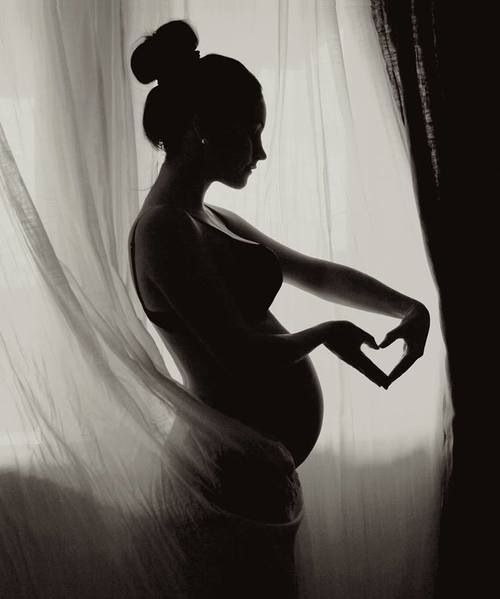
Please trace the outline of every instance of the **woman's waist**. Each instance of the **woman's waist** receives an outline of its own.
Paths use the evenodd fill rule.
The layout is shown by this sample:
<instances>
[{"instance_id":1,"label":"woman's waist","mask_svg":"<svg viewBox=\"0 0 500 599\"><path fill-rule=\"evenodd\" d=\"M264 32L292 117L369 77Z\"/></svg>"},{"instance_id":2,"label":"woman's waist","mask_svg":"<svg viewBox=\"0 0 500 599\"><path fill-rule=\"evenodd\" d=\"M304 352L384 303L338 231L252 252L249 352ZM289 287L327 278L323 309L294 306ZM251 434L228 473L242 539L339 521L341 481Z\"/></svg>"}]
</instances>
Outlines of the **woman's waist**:
<instances>
[{"instance_id":1,"label":"woman's waist","mask_svg":"<svg viewBox=\"0 0 500 599\"><path fill-rule=\"evenodd\" d=\"M282 388L288 383L291 392L298 387L302 392L302 385L308 385L317 386L317 377L312 362L308 356L285 368L277 368L274 373L271 367L261 371L256 367L253 369L251 355L248 359L250 367L246 376L232 367L216 359L200 341L188 335L175 338L169 337L165 339L169 347L182 365L183 374L185 378L184 383L188 388L201 392L205 395L235 390L240 391L248 390L261 392L272 387ZM248 324L257 333L275 335L289 333L269 310L265 318Z\"/></svg>"},{"instance_id":2,"label":"woman's waist","mask_svg":"<svg viewBox=\"0 0 500 599\"><path fill-rule=\"evenodd\" d=\"M246 378L242 377L240 373L236 374L234 368L217 359L197 337L191 330L168 331L157 327L159 334L172 355L183 377L183 384L191 390L201 392L207 395L211 392L220 392L244 385L252 384L258 387L263 384L278 383L282 385L284 378L302 379L305 383L309 379L314 379L314 369L309 359L304 359L289 367L277 372L274 378L266 367L266 372L261 372L257 369L251 369L251 375ZM248 325L257 333L266 334L283 334L288 332L269 310L264 318L256 321L249 321ZM247 361L252 362L251 355Z\"/></svg>"},{"instance_id":3,"label":"woman's waist","mask_svg":"<svg viewBox=\"0 0 500 599\"><path fill-rule=\"evenodd\" d=\"M273 407L281 410L284 405L289 409L305 404L311 408L315 402L322 400L321 389L316 372L310 358L306 357L285 368L280 368L274 371L267 369L261 372L256 368L246 375L226 369L215 363L210 364L206 362L198 364L190 363L185 383L188 389L213 407L230 407L237 404L241 406L247 401L254 407L260 406L272 411Z\"/></svg>"}]
</instances>

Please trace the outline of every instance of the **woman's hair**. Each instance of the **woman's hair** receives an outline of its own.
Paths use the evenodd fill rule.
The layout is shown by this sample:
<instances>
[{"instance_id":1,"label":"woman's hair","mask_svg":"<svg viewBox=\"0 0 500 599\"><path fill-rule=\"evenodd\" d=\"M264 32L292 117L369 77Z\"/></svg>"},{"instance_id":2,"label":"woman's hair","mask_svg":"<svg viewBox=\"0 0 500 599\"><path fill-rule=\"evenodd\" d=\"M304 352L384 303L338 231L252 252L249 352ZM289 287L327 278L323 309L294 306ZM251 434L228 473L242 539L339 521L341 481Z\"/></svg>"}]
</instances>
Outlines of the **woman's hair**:
<instances>
[{"instance_id":1,"label":"woman's hair","mask_svg":"<svg viewBox=\"0 0 500 599\"><path fill-rule=\"evenodd\" d=\"M144 40L133 52L131 58L131 69L138 80L145 85L157 79L159 84L149 91L144 108L143 125L145 135L155 148L165 150L168 156L174 156L178 151L183 137L196 113L206 130L211 131L232 120L240 118L250 110L262 93L261 85L255 77L237 60L216 54L209 54L200 59L197 49L199 40L191 26L185 21L176 20L164 24L152 34L145 36Z\"/></svg>"}]
</instances>

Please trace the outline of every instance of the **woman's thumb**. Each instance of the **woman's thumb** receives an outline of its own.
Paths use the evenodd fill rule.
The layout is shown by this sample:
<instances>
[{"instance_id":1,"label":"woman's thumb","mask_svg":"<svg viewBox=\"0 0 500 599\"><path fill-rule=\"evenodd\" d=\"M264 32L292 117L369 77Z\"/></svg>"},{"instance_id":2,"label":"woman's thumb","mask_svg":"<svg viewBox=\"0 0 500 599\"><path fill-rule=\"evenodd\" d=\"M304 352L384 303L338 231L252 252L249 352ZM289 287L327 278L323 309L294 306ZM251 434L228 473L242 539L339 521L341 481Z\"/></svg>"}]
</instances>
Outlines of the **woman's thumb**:
<instances>
[{"instance_id":1,"label":"woman's thumb","mask_svg":"<svg viewBox=\"0 0 500 599\"><path fill-rule=\"evenodd\" d=\"M384 348L388 346L393 342L399 337L398 330L399 329L394 329L390 331L389 331L383 340L379 345L380 348Z\"/></svg>"}]
</instances>

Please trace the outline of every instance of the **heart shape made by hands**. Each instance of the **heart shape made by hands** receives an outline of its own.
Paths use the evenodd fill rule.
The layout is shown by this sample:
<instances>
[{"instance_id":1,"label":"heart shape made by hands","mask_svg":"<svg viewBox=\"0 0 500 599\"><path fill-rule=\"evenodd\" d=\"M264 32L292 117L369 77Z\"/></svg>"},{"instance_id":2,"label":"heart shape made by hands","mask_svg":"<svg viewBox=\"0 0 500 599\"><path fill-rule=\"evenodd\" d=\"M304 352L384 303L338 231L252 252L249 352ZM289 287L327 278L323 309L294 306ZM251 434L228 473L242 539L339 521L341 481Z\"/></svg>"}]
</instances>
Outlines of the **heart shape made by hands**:
<instances>
[{"instance_id":1,"label":"heart shape made by hands","mask_svg":"<svg viewBox=\"0 0 500 599\"><path fill-rule=\"evenodd\" d=\"M381 370L388 375L401 360L404 354L404 343L403 339L395 339L388 347L384 348L375 349L365 344L362 344L361 349L364 354Z\"/></svg>"}]
</instances>

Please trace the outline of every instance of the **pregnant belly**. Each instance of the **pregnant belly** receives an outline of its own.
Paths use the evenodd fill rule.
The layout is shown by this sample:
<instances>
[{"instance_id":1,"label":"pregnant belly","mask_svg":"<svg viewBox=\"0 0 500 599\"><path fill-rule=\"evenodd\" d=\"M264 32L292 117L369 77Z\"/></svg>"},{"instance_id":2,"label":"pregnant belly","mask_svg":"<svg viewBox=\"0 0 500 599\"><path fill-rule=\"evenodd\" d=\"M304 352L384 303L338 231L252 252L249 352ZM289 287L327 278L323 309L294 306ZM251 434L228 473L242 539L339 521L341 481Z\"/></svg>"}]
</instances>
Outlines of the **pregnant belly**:
<instances>
[{"instance_id":1,"label":"pregnant belly","mask_svg":"<svg viewBox=\"0 0 500 599\"><path fill-rule=\"evenodd\" d=\"M310 453L320 434L323 415L323 404L321 388L311 360L307 357L293 365L274 380L263 381L260 387L262 400L258 397L253 398L258 408L256 423L265 432L266 425L270 433L280 440L289 450L294 458L296 466L300 465Z\"/></svg>"},{"instance_id":2,"label":"pregnant belly","mask_svg":"<svg viewBox=\"0 0 500 599\"><path fill-rule=\"evenodd\" d=\"M261 376L256 370L251 379L243 380L221 370L208 354L194 350L193 345L187 341L162 334L164 340L173 353L183 377L184 383L189 390L214 407L254 428L262 433L278 440L286 446L294 458L296 467L300 465L311 451L319 436L323 414L323 403L321 389L317 375L309 357L304 358L286 369L282 369L274 376L267 374ZM284 333L288 332L272 314L268 311L266 319L258 324L259 331L271 333Z\"/></svg>"}]
</instances>

